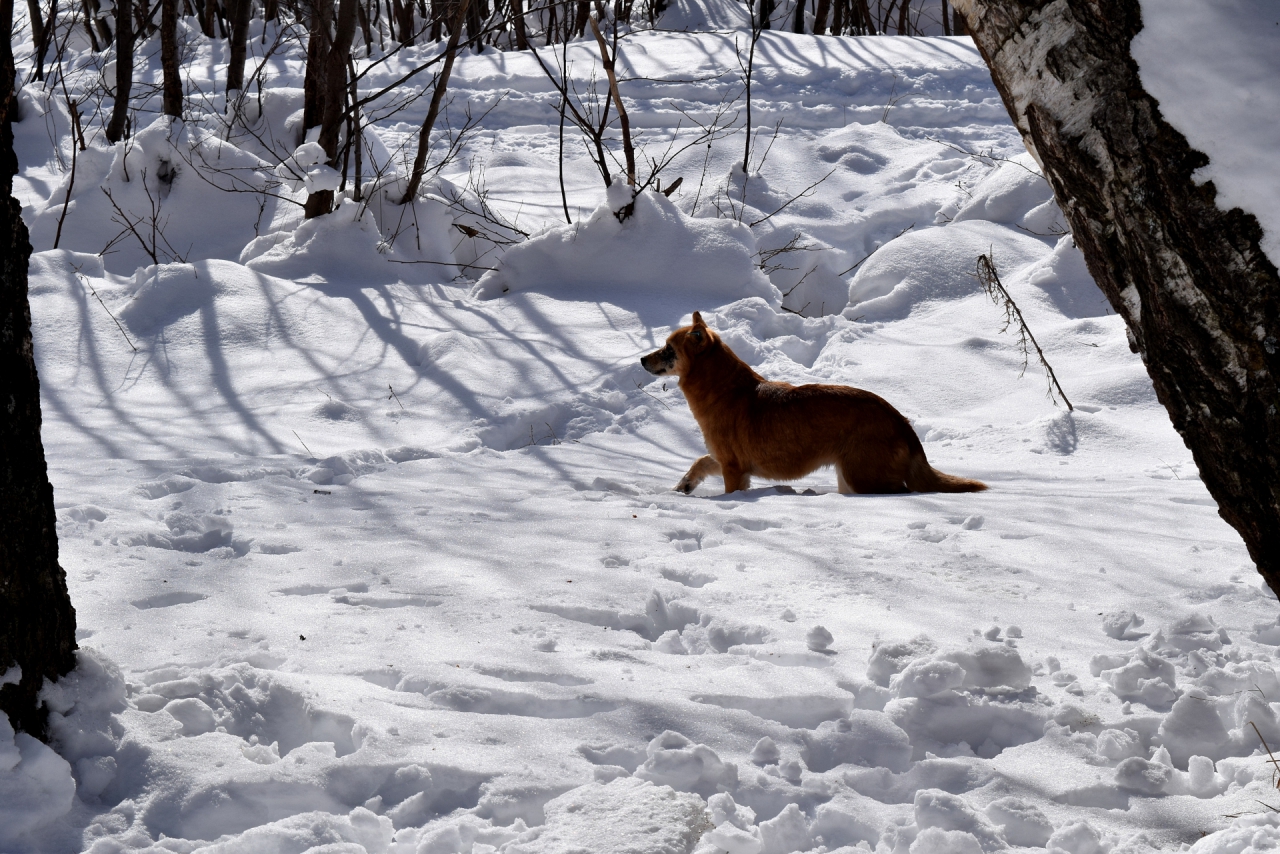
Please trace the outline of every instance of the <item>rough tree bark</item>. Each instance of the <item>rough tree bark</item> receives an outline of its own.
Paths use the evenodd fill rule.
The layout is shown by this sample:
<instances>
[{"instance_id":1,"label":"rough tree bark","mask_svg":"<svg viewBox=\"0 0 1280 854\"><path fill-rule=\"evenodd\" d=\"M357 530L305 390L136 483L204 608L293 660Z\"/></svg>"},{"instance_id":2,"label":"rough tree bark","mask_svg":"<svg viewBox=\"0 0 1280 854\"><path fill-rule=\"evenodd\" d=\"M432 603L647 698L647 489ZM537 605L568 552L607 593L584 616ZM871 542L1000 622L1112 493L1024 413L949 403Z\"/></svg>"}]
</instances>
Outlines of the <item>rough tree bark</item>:
<instances>
[{"instance_id":1,"label":"rough tree bark","mask_svg":"<svg viewBox=\"0 0 1280 854\"><path fill-rule=\"evenodd\" d=\"M108 142L115 143L123 138L127 123L134 62L134 31L129 9L131 4L129 0L117 0L116 13L116 80L115 99L111 116L105 132Z\"/></svg>"},{"instance_id":2,"label":"rough tree bark","mask_svg":"<svg viewBox=\"0 0 1280 854\"><path fill-rule=\"evenodd\" d=\"M59 566L52 487L49 482L40 435L41 418L38 381L33 356L27 288L27 268L31 249L19 202L11 196L12 179L17 170L11 125L16 99L12 97L15 73L11 42L0 45L0 398L6 414L0 420L0 676L16 663L22 670L21 682L0 686L0 708L16 729L44 738L47 715L39 708L37 695L46 678L54 680L74 667L75 614L68 595L64 570ZM0 0L0 22L8 33L12 24L13 0Z\"/></svg>"},{"instance_id":3,"label":"rough tree bark","mask_svg":"<svg viewBox=\"0 0 1280 854\"><path fill-rule=\"evenodd\" d=\"M1142 27L1139 0L953 0L989 67L1009 113L1043 168L1094 278L1128 326L1131 346L1144 360L1158 396L1190 450L1222 517L1241 534L1258 569L1274 592L1280 590L1280 350L1280 274L1260 248L1261 227L1251 213L1217 208L1213 183L1196 184L1192 172L1209 161L1163 120L1157 102L1143 89L1129 44Z\"/></svg>"}]
</instances>

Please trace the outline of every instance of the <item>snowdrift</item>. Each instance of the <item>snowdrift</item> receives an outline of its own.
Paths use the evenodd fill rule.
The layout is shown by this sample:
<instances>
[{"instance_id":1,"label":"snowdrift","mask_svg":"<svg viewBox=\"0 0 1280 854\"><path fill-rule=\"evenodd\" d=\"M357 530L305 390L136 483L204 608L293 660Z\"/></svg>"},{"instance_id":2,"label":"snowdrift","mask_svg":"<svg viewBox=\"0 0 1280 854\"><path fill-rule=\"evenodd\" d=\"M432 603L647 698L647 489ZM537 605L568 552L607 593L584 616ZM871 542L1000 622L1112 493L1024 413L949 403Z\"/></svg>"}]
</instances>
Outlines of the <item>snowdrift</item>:
<instances>
[{"instance_id":1,"label":"snowdrift","mask_svg":"<svg viewBox=\"0 0 1280 854\"><path fill-rule=\"evenodd\" d=\"M243 851L462 854L586 851L764 854L986 852L1033 848L1082 854L1182 849L1219 854L1280 839L1280 821L1247 813L1274 797L1260 739L1280 743L1277 600L1260 586L1089 275L972 46L962 39L830 39L771 32L760 38L753 95L761 136L746 177L741 132L673 159L663 180L685 179L673 197L643 192L626 222L578 145L565 145L564 186L574 226L562 224L557 96L530 56L486 50L458 57L454 101L494 109L411 206L397 205L401 158L426 105L369 125L361 200L349 182L334 215L302 222L305 187L334 184L300 134L301 57L287 50L267 62L272 83L245 103L245 126L226 127L220 95L195 104L187 124L146 121L126 145L91 139L70 186L66 111L37 87L24 87L18 186L33 232L30 299L61 552L80 622L78 671L47 690L52 747L0 728L0 847L6 851ZM679 390L637 364L696 308L744 360L770 379L852 384L881 394L910 418L933 464L992 484L983 495L840 496L829 472L722 497L714 480L689 497L669 489L704 447ZM619 68L645 151L687 139L689 116L708 122L725 98L741 33L642 33L623 40ZM971 273L989 252L1076 406L1056 408ZM216 93L225 45L189 29L191 85ZM741 7L671 3L664 26L733 26ZM361 87L386 85L406 70L404 56L372 69ZM598 49L589 40L567 46L574 68L590 68Z\"/></svg>"}]
</instances>

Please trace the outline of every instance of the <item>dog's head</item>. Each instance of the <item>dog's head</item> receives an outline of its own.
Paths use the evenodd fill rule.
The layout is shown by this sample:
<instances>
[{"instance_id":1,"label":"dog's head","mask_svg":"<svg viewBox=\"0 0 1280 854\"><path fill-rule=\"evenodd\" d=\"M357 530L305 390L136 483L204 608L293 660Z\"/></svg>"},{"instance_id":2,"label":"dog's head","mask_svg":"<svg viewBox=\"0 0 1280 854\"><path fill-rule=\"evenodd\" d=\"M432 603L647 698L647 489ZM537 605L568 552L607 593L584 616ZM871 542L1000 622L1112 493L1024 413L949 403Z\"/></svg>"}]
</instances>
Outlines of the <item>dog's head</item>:
<instances>
[{"instance_id":1,"label":"dog's head","mask_svg":"<svg viewBox=\"0 0 1280 854\"><path fill-rule=\"evenodd\" d=\"M708 328L699 312L694 312L692 325L678 329L669 336L664 347L641 358L641 365L650 373L661 376L668 375L683 377L689 369L695 357L709 348L718 340L716 333Z\"/></svg>"}]
</instances>

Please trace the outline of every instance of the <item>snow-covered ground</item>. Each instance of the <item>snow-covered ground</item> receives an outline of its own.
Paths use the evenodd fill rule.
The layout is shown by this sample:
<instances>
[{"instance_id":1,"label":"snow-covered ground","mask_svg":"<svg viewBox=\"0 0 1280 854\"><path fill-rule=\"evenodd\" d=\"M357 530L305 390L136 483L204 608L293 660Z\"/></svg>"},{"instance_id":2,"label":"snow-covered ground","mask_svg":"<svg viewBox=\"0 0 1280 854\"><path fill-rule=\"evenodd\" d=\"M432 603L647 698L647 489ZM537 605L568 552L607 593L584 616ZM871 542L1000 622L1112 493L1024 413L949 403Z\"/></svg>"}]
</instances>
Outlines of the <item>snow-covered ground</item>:
<instances>
[{"instance_id":1,"label":"snow-covered ground","mask_svg":"<svg viewBox=\"0 0 1280 854\"><path fill-rule=\"evenodd\" d=\"M1210 497L1082 260L968 39L826 38L766 33L757 50L752 120L761 128L743 206L742 131L687 150L662 172L671 200L648 191L619 225L577 132L565 130L566 226L558 189L558 99L531 56L491 51L458 59L450 118L494 107L409 217L382 194L305 225L293 202L225 188L266 189L297 141L286 120L301 107L300 54L276 54L251 129L209 140L221 96L197 100L185 129L142 114L132 143L81 152L58 250L53 250L73 156L60 94L26 86L17 134L24 215L32 230L31 303L62 555L80 624L81 668L49 693L59 757L26 736L0 732L0 851L456 852L983 852L1036 847L1079 854L1160 850L1234 851L1279 838L1271 769L1259 738L1280 745L1277 605ZM703 445L680 392L637 364L695 309L766 377L858 385L884 396L912 420L935 467L990 484L982 495L840 496L830 472L723 497L714 478L689 497L670 490ZM640 33L622 41L621 88L648 157L687 139L742 87L732 33ZM971 271L990 252L1072 403L1055 405ZM369 129L365 164L392 164L426 109L421 101ZM220 92L223 45L190 38L191 90ZM451 227L515 234L440 200L478 204L480 190L507 224L532 235L507 249ZM595 47L575 42L567 52L584 91ZM104 189L145 226L122 238ZM151 265L148 190L164 237ZM368 78L370 90L403 73L399 59Z\"/></svg>"}]
</instances>

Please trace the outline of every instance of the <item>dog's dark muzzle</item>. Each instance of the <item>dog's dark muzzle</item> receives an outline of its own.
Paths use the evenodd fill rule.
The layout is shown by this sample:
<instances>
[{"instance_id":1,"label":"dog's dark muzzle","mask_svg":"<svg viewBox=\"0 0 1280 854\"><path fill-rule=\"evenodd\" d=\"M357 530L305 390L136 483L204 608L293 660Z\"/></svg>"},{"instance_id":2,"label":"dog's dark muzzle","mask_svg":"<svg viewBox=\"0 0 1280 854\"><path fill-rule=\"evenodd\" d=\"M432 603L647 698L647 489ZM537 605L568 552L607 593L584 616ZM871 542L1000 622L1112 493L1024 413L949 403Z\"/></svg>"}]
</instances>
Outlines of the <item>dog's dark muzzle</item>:
<instances>
[{"instance_id":1,"label":"dog's dark muzzle","mask_svg":"<svg viewBox=\"0 0 1280 854\"><path fill-rule=\"evenodd\" d=\"M641 366L650 373L661 376L670 372L676 360L676 356L673 347L668 346L660 350L645 356L640 359Z\"/></svg>"}]
</instances>

